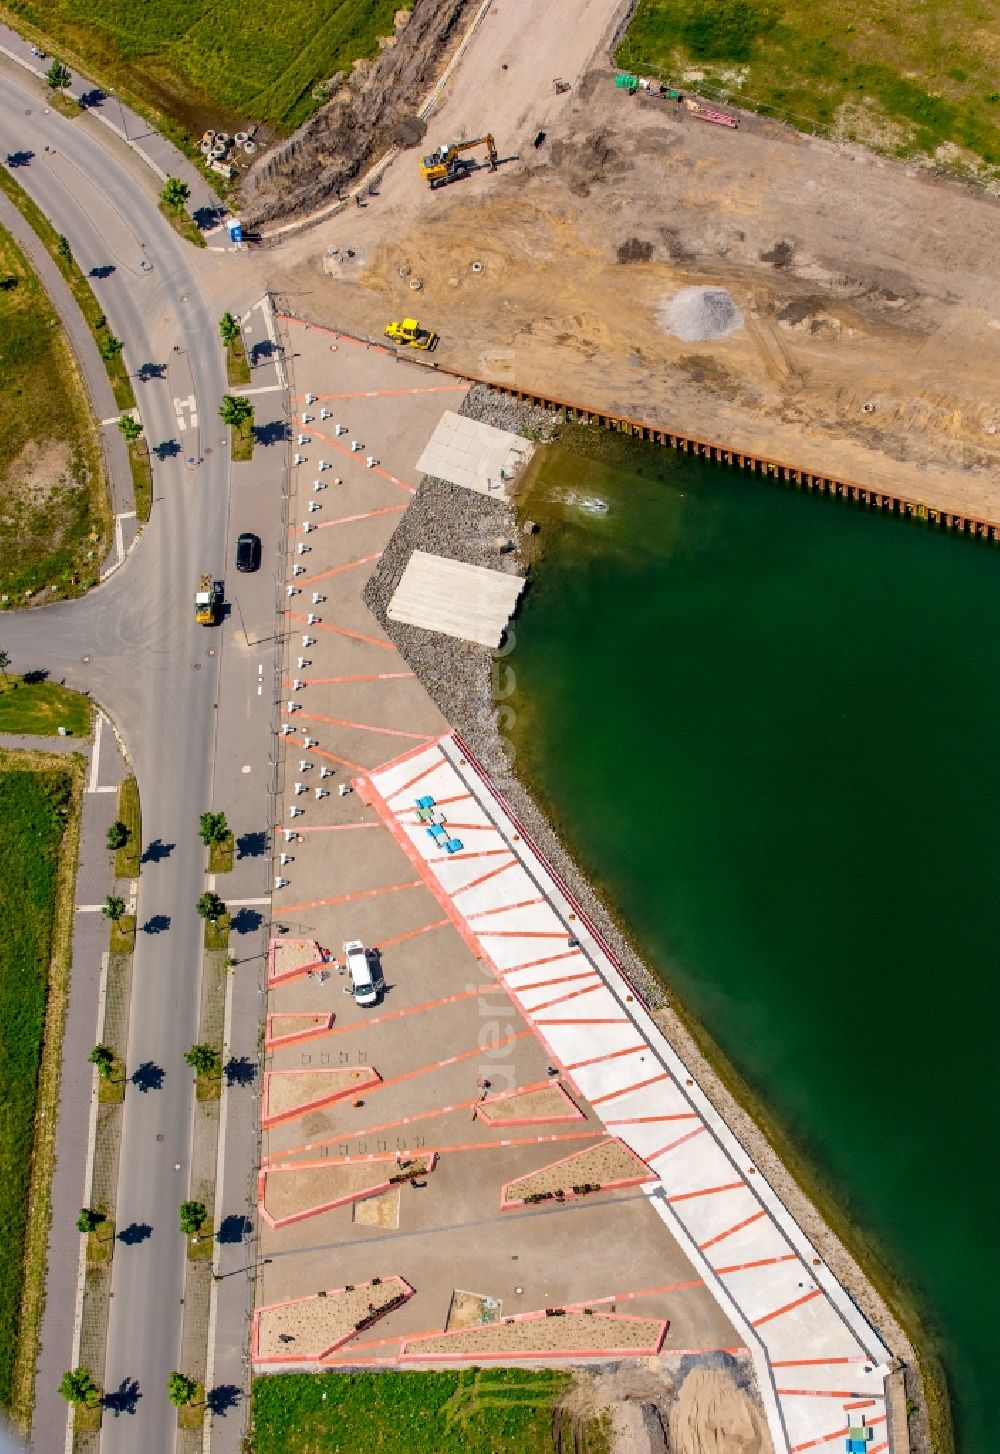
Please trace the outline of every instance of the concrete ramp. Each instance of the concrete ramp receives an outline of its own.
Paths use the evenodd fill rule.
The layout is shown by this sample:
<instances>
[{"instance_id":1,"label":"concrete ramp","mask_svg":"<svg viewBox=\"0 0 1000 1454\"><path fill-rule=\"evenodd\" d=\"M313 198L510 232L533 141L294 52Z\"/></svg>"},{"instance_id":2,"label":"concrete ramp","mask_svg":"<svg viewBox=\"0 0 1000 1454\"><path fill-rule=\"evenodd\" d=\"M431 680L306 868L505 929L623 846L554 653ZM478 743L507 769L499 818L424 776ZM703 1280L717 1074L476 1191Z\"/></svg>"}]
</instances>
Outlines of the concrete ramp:
<instances>
[{"instance_id":1,"label":"concrete ramp","mask_svg":"<svg viewBox=\"0 0 1000 1454\"><path fill-rule=\"evenodd\" d=\"M497 648L524 585L523 577L462 562L418 550L413 552L387 609L389 619L445 634L492 648Z\"/></svg>"},{"instance_id":2,"label":"concrete ramp","mask_svg":"<svg viewBox=\"0 0 1000 1454\"><path fill-rule=\"evenodd\" d=\"M533 444L520 436L471 419L446 410L418 461L418 469L425 474L489 495L507 498L514 480L533 453Z\"/></svg>"}]
</instances>

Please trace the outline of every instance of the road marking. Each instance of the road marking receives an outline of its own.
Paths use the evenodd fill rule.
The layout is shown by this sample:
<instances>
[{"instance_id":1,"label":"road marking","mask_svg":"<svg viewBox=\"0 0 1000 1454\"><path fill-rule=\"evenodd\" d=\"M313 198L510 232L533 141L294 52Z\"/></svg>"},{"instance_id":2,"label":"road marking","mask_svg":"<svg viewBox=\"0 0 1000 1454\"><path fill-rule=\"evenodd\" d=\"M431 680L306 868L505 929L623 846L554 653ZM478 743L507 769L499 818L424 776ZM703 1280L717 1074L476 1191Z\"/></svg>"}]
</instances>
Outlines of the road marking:
<instances>
[{"instance_id":1,"label":"road marking","mask_svg":"<svg viewBox=\"0 0 1000 1454\"><path fill-rule=\"evenodd\" d=\"M75 912L94 912L99 913L104 909L104 904L78 904L73 907L75 907Z\"/></svg>"},{"instance_id":2,"label":"road marking","mask_svg":"<svg viewBox=\"0 0 1000 1454\"><path fill-rule=\"evenodd\" d=\"M195 395L191 394L185 400L174 397L173 402L179 430L183 432L189 426L185 419L185 413L190 414L190 428L197 428L198 424L197 405Z\"/></svg>"},{"instance_id":3,"label":"road marking","mask_svg":"<svg viewBox=\"0 0 1000 1454\"><path fill-rule=\"evenodd\" d=\"M270 904L271 900L269 896L239 899L228 899L227 904L239 907L246 906L261 906Z\"/></svg>"},{"instance_id":4,"label":"road marking","mask_svg":"<svg viewBox=\"0 0 1000 1454\"><path fill-rule=\"evenodd\" d=\"M98 780L100 760L100 753L104 719L103 713L98 712L91 758L91 769L88 790L91 794L98 790Z\"/></svg>"},{"instance_id":5,"label":"road marking","mask_svg":"<svg viewBox=\"0 0 1000 1454\"><path fill-rule=\"evenodd\" d=\"M240 388L240 395L249 396L266 394L272 392L282 392L284 387L281 383L265 386L261 386L254 388Z\"/></svg>"}]
</instances>

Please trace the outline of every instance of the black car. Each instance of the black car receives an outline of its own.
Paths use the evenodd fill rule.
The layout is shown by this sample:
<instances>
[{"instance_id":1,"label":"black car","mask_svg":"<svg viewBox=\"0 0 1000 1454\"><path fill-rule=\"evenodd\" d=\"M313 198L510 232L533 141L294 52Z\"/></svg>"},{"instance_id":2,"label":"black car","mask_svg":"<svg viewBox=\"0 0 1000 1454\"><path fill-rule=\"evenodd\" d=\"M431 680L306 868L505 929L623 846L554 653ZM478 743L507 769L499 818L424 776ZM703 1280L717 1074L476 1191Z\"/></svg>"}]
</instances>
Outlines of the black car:
<instances>
[{"instance_id":1,"label":"black car","mask_svg":"<svg viewBox=\"0 0 1000 1454\"><path fill-rule=\"evenodd\" d=\"M236 548L236 567L239 572L252 572L258 570L261 562L261 542L258 536L250 532L244 532L238 538Z\"/></svg>"}]
</instances>

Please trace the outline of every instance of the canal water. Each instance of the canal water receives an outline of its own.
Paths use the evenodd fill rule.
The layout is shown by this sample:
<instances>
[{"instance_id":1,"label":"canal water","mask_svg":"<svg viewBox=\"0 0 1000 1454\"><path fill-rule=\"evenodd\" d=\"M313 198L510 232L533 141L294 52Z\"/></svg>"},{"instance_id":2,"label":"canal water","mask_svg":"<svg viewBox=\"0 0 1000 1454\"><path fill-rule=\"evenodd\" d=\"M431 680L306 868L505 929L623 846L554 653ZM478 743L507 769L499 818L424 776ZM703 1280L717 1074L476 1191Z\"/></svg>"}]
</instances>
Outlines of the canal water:
<instances>
[{"instance_id":1,"label":"canal water","mask_svg":"<svg viewBox=\"0 0 1000 1454\"><path fill-rule=\"evenodd\" d=\"M524 508L541 526L542 555L516 623L514 652L517 765L652 967L724 1050L935 1334L953 1392L959 1454L997 1454L987 1391L997 1383L993 1319L1000 1302L997 1038L1000 1014L996 908L1000 878L1000 551L838 502L788 490L649 445L575 429L541 456Z\"/></svg>"}]
</instances>

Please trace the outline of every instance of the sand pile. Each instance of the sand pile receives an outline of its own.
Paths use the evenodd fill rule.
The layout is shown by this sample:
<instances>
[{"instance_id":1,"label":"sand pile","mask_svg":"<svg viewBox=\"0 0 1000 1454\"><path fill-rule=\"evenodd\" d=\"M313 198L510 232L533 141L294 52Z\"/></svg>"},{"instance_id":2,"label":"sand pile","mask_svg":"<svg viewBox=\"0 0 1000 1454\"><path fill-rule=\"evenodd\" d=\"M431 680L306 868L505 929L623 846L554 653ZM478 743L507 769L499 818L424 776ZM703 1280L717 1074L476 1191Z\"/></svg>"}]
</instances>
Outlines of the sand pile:
<instances>
[{"instance_id":1,"label":"sand pile","mask_svg":"<svg viewBox=\"0 0 1000 1454\"><path fill-rule=\"evenodd\" d=\"M658 311L658 320L667 331L686 342L704 341L724 336L743 326L743 316L728 291L718 288L699 286L684 289L662 303Z\"/></svg>"}]
</instances>

